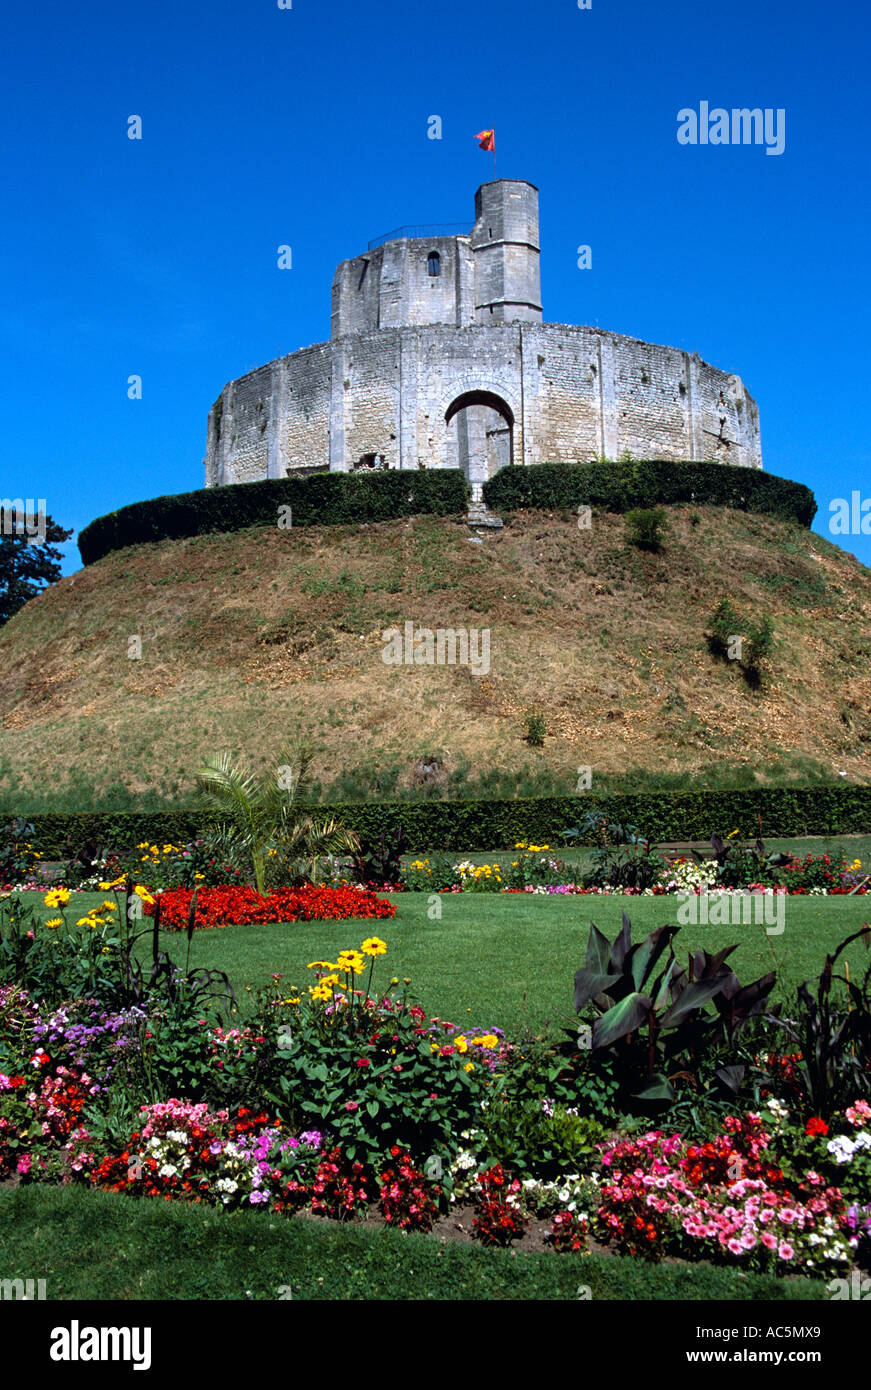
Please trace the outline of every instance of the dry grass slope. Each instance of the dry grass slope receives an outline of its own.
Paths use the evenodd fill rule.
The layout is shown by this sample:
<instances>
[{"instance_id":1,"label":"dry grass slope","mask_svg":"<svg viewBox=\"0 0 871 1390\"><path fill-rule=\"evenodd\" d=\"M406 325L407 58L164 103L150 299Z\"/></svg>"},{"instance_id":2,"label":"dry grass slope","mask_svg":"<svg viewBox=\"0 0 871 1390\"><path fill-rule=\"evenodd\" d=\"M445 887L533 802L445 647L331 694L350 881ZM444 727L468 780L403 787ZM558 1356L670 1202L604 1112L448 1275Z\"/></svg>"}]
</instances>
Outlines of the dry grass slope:
<instances>
[{"instance_id":1,"label":"dry grass slope","mask_svg":"<svg viewBox=\"0 0 871 1390\"><path fill-rule=\"evenodd\" d=\"M201 755L225 747L257 764L294 729L308 731L322 747L318 770L325 791L366 794L410 786L417 758L437 756L448 773L539 777L572 791L581 763L615 779L637 771L700 775L725 765L750 769L759 780L843 772L865 782L871 775L871 572L825 539L774 519L711 508L670 507L671 538L660 556L626 547L623 518L597 514L591 531L579 531L573 518L524 513L477 546L457 520L428 518L339 528L251 531L131 548L57 583L0 630L0 796L6 806L83 804L113 785L147 798L186 800ZM465 667L389 667L381 660L383 629L410 620L427 627L490 628L491 672L475 678ZM703 638L711 610L727 594L740 612L772 615L777 640L769 678L760 692L750 691L734 664L714 661ZM543 749L531 749L524 740L524 710L540 706L549 732ZM128 640L141 637L142 659L128 660Z\"/></svg>"}]
</instances>

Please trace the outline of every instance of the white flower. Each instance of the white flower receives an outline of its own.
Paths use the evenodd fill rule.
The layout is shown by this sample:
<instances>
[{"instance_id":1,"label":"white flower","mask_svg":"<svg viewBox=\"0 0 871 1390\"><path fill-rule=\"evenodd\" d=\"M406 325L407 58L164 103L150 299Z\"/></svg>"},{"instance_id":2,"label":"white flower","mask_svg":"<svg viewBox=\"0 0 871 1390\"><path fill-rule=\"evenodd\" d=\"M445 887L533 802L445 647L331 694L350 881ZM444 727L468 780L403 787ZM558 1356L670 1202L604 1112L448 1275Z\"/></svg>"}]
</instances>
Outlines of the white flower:
<instances>
[{"instance_id":1,"label":"white flower","mask_svg":"<svg viewBox=\"0 0 871 1390\"><path fill-rule=\"evenodd\" d=\"M177 1175L177 1168L171 1164L163 1164L158 1171L158 1176L163 1177L172 1177Z\"/></svg>"},{"instance_id":2,"label":"white flower","mask_svg":"<svg viewBox=\"0 0 871 1390\"><path fill-rule=\"evenodd\" d=\"M838 1136L827 1143L827 1149L837 1164L848 1164L853 1157L857 1144L845 1136Z\"/></svg>"}]
</instances>

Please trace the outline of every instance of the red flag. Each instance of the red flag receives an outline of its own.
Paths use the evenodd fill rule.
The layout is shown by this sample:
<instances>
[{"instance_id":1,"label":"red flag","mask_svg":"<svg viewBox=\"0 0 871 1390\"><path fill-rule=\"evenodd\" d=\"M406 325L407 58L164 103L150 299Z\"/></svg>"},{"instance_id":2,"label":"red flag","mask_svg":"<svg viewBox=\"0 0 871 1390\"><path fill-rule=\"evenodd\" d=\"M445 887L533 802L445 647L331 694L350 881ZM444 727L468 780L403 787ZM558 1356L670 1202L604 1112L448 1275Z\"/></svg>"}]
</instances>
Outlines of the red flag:
<instances>
[{"instance_id":1,"label":"red flag","mask_svg":"<svg viewBox=\"0 0 871 1390\"><path fill-rule=\"evenodd\" d=\"M474 138L479 141L479 148L491 152L495 152L495 129L478 132Z\"/></svg>"}]
</instances>

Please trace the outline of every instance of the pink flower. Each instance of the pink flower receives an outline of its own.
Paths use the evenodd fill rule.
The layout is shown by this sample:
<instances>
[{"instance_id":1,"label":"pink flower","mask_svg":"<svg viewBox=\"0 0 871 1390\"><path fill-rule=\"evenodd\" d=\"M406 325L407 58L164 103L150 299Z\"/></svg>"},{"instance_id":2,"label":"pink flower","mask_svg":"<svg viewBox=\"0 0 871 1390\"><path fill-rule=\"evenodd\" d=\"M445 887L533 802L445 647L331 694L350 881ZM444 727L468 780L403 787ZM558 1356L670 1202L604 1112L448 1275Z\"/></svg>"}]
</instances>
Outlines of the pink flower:
<instances>
[{"instance_id":1,"label":"pink flower","mask_svg":"<svg viewBox=\"0 0 871 1390\"><path fill-rule=\"evenodd\" d=\"M769 1249L776 1249L777 1245L777 1240L773 1233L766 1231L762 1233L760 1238L763 1245Z\"/></svg>"},{"instance_id":2,"label":"pink flower","mask_svg":"<svg viewBox=\"0 0 871 1390\"><path fill-rule=\"evenodd\" d=\"M787 1242L781 1242L778 1251L779 1258L786 1260L791 1260L794 1255L794 1250Z\"/></svg>"},{"instance_id":3,"label":"pink flower","mask_svg":"<svg viewBox=\"0 0 871 1390\"><path fill-rule=\"evenodd\" d=\"M344 1107L348 1112L352 1113L356 1111L359 1107L359 1103L352 1101L346 1103Z\"/></svg>"},{"instance_id":4,"label":"pink flower","mask_svg":"<svg viewBox=\"0 0 871 1390\"><path fill-rule=\"evenodd\" d=\"M853 1106L847 1108L845 1112L846 1117L855 1128L860 1128L864 1122L871 1118L871 1107L866 1100L857 1100Z\"/></svg>"}]
</instances>

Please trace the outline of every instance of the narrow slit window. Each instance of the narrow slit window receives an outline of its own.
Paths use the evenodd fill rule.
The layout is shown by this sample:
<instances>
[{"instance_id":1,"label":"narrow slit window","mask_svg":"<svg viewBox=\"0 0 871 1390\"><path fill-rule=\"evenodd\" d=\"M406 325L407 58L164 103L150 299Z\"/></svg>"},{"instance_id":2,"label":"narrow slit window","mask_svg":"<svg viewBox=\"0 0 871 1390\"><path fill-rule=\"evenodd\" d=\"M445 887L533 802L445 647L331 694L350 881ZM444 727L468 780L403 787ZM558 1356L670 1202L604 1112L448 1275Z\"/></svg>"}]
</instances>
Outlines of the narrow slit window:
<instances>
[{"instance_id":1,"label":"narrow slit window","mask_svg":"<svg viewBox=\"0 0 871 1390\"><path fill-rule=\"evenodd\" d=\"M438 277L440 274L440 254L436 251L431 251L428 256L428 274L432 277Z\"/></svg>"}]
</instances>

